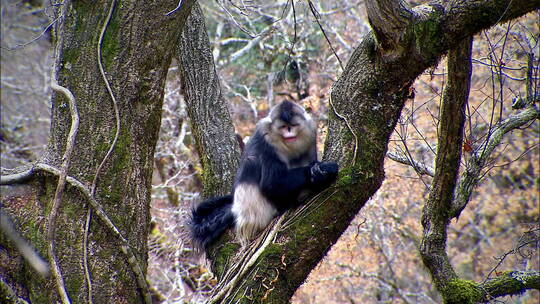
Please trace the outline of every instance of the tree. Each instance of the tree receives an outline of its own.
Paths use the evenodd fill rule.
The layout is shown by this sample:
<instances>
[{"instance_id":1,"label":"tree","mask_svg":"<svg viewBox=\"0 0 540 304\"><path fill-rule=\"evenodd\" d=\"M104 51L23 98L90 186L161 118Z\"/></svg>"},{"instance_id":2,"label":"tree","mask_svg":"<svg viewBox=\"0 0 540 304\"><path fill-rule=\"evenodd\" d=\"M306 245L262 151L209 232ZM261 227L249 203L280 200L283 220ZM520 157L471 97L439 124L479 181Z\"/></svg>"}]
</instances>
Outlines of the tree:
<instances>
[{"instance_id":1,"label":"tree","mask_svg":"<svg viewBox=\"0 0 540 304\"><path fill-rule=\"evenodd\" d=\"M48 278L37 276L19 257L13 243L2 236L1 243L10 262L2 271L2 296L13 302L51 303L56 302L135 303L152 302L146 280L147 239L150 219L149 212L150 189L153 165L153 154L159 130L164 83L175 46L171 41L178 41L193 1L182 1L182 8L172 11L177 5L178 1L160 1L149 3L130 1L68 2L57 3L55 30L55 66L52 77L53 99L51 137L46 153L30 167L16 169L15 174L2 176L2 185L20 183L3 189L2 212L10 215L18 229L49 262L52 275Z\"/></svg>"}]
</instances>

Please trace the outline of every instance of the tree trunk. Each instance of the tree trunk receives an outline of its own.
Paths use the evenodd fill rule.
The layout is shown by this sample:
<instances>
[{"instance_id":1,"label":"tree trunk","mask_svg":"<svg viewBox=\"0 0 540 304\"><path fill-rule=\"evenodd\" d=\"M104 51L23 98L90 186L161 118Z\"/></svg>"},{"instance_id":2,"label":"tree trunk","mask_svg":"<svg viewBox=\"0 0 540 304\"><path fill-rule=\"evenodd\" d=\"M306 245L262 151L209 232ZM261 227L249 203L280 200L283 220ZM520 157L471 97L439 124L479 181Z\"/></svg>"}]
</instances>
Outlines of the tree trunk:
<instances>
[{"instance_id":1,"label":"tree trunk","mask_svg":"<svg viewBox=\"0 0 540 304\"><path fill-rule=\"evenodd\" d=\"M149 209L154 150L160 125L164 83L175 45L169 42L178 40L193 1L183 1L183 7L167 16L166 13L177 7L178 1L76 1L64 3L59 9L60 16L56 24L56 77L58 84L73 93L74 103L63 94L53 94L51 137L46 154L26 174L30 180L19 186L2 186L3 210L13 218L16 226L42 256L58 266L52 277L46 278L36 275L28 265L22 262L12 243L2 237L0 244L6 248L0 269L2 289L14 291L10 295L35 303L80 302L111 303L150 303L149 292L146 283L147 238L150 218ZM80 120L71 156L65 154L73 115L69 104L75 105ZM59 177L69 162L63 198L57 208L52 206ZM89 223L89 231L85 232L89 206L93 210ZM45 232L52 232L52 243Z\"/></svg>"},{"instance_id":2,"label":"tree trunk","mask_svg":"<svg viewBox=\"0 0 540 304\"><path fill-rule=\"evenodd\" d=\"M226 103L222 96L219 78L216 71L209 40L202 11L196 2L188 19L189 26L185 28L176 52L179 63L183 92L199 157L202 165L204 186L203 197L212 197L231 193L232 185L240 157L240 147L236 139L234 128Z\"/></svg>"}]
</instances>

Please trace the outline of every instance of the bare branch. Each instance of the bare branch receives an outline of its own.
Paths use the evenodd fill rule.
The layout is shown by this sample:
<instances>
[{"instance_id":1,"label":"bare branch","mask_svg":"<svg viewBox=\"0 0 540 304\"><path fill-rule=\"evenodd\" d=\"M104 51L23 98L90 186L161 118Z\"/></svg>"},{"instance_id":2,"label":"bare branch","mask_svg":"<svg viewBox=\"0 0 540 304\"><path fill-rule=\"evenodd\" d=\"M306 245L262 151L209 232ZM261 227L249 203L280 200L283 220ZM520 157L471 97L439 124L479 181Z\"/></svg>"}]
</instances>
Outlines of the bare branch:
<instances>
[{"instance_id":1,"label":"bare branch","mask_svg":"<svg viewBox=\"0 0 540 304\"><path fill-rule=\"evenodd\" d=\"M312 13L322 33L326 40L334 55L337 59L339 63L342 70L344 70L344 66L341 60L333 46L319 20L320 16L318 12L311 1L308 1L309 6Z\"/></svg>"},{"instance_id":2,"label":"bare branch","mask_svg":"<svg viewBox=\"0 0 540 304\"><path fill-rule=\"evenodd\" d=\"M251 40L244 47L237 51L232 54L230 58L230 62L237 60L237 59L245 54L255 46L263 39L270 35L276 30L276 26L269 26L263 30L260 34Z\"/></svg>"},{"instance_id":3,"label":"bare branch","mask_svg":"<svg viewBox=\"0 0 540 304\"><path fill-rule=\"evenodd\" d=\"M422 175L427 175L432 177L436 174L433 168L428 166L424 163L418 162L403 155L397 154L399 153L388 152L387 155L388 158L402 164L408 165L412 167L413 167L416 172Z\"/></svg>"},{"instance_id":4,"label":"bare branch","mask_svg":"<svg viewBox=\"0 0 540 304\"><path fill-rule=\"evenodd\" d=\"M20 44L18 44L12 47L3 47L2 45L1 49L5 49L10 51L14 51L18 49L23 48L32 43L43 37L46 32L58 21L61 16L59 16L54 20L47 26L43 29L41 33L34 38L30 40L27 42Z\"/></svg>"},{"instance_id":5,"label":"bare branch","mask_svg":"<svg viewBox=\"0 0 540 304\"><path fill-rule=\"evenodd\" d=\"M478 149L482 151L479 155L473 154L466 165L466 169L456 191L454 203L452 203L451 218L457 218L468 203L473 191L482 177L482 172L489 160L494 149L502 142L504 135L527 124L536 119L540 119L540 111L534 104L503 121L494 128L488 142L484 142L482 146L485 149Z\"/></svg>"},{"instance_id":6,"label":"bare branch","mask_svg":"<svg viewBox=\"0 0 540 304\"><path fill-rule=\"evenodd\" d=\"M529 230L524 233L519 239L516 245L510 250L506 252L501 256L496 258L499 262L493 267L487 275L485 280L484 280L483 284L487 282L491 277L492 273L496 271L498 267L502 264L507 257L514 254L519 254L523 258L529 254L522 255L522 249L527 246L532 245L536 249L540 243L540 228L537 227ZM528 258L532 258L529 255Z\"/></svg>"}]
</instances>

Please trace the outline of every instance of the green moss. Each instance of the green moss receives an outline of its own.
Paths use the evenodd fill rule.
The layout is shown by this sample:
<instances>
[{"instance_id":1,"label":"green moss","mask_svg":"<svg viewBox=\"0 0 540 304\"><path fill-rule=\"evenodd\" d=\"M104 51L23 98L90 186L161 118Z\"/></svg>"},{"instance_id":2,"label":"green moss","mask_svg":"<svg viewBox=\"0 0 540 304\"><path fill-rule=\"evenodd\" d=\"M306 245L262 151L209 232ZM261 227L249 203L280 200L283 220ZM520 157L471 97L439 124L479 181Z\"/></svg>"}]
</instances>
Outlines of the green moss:
<instances>
[{"instance_id":1,"label":"green moss","mask_svg":"<svg viewBox=\"0 0 540 304\"><path fill-rule=\"evenodd\" d=\"M219 252L213 255L216 257L213 263L213 272L217 274L219 278L225 271L229 261L236 253L241 247L238 243L229 242L215 249Z\"/></svg>"},{"instance_id":2,"label":"green moss","mask_svg":"<svg viewBox=\"0 0 540 304\"><path fill-rule=\"evenodd\" d=\"M69 280L65 280L66 287L68 294L74 295L76 294L80 294L80 291L84 288L86 283L84 277L81 275L75 275L74 273L70 276Z\"/></svg>"},{"instance_id":3,"label":"green moss","mask_svg":"<svg viewBox=\"0 0 540 304\"><path fill-rule=\"evenodd\" d=\"M340 170L336 183L338 187L346 188L352 186L352 185L362 181L374 177L373 168L368 164L363 164L360 160L357 164L350 166L344 168Z\"/></svg>"},{"instance_id":4,"label":"green moss","mask_svg":"<svg viewBox=\"0 0 540 304\"><path fill-rule=\"evenodd\" d=\"M354 179L353 176L353 167L351 166L340 170L336 184L340 187L346 187L352 183Z\"/></svg>"},{"instance_id":5,"label":"green moss","mask_svg":"<svg viewBox=\"0 0 540 304\"><path fill-rule=\"evenodd\" d=\"M444 304L473 304L478 302L482 297L482 293L478 286L474 281L459 279L451 280L443 292Z\"/></svg>"},{"instance_id":6,"label":"green moss","mask_svg":"<svg viewBox=\"0 0 540 304\"><path fill-rule=\"evenodd\" d=\"M282 256L283 252L283 245L274 243L270 243L265 249L260 258L263 261L270 259L280 258Z\"/></svg>"},{"instance_id":7,"label":"green moss","mask_svg":"<svg viewBox=\"0 0 540 304\"><path fill-rule=\"evenodd\" d=\"M119 41L119 32L120 26L119 22L120 18L115 17L119 9L116 9L111 17L111 19L108 24L106 30L102 43L101 50L104 65L107 70L111 69L115 59L120 51L121 47ZM102 18L106 18L105 14Z\"/></svg>"},{"instance_id":8,"label":"green moss","mask_svg":"<svg viewBox=\"0 0 540 304\"><path fill-rule=\"evenodd\" d=\"M345 131L343 135L343 139L348 142L354 141L354 137L351 131L350 133L350 130L346 130L348 131Z\"/></svg>"},{"instance_id":9,"label":"green moss","mask_svg":"<svg viewBox=\"0 0 540 304\"><path fill-rule=\"evenodd\" d=\"M441 19L442 13L434 13L426 20L424 20L412 26L409 30L407 35L413 37L409 41L413 42L418 50L426 59L431 58L435 63L439 56L438 56L441 52L440 38L442 35Z\"/></svg>"}]
</instances>

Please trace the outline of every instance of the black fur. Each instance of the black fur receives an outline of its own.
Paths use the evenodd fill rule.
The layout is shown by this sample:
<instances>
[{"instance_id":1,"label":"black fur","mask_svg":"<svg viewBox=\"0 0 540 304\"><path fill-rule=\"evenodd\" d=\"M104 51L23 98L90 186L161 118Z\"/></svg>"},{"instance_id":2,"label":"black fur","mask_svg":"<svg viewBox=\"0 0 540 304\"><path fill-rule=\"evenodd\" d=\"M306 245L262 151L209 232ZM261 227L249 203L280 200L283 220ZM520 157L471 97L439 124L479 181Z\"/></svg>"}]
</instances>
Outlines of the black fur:
<instances>
[{"instance_id":1,"label":"black fur","mask_svg":"<svg viewBox=\"0 0 540 304\"><path fill-rule=\"evenodd\" d=\"M279 105L280 109L280 117L278 117L286 123L290 123L294 115L293 109L294 105L292 102L284 101L286 102L283 102Z\"/></svg>"},{"instance_id":2,"label":"black fur","mask_svg":"<svg viewBox=\"0 0 540 304\"><path fill-rule=\"evenodd\" d=\"M301 204L300 196L306 192L313 193L318 192L329 186L336 178L338 171L338 164L330 162L321 163L316 160L316 144L296 159L289 159L289 167L277 154L276 150L265 138L266 134L258 128L245 147L235 181L232 194L227 196L212 199L202 202L192 212L192 219L190 225L193 238L201 245L206 248L226 230L234 224L235 220L232 212L233 196L235 189L242 184L251 184L258 185L261 193L276 209L280 214ZM278 106L280 111L278 117L289 124L294 116L292 103L284 102ZM307 166L298 166L309 162Z\"/></svg>"},{"instance_id":3,"label":"black fur","mask_svg":"<svg viewBox=\"0 0 540 304\"><path fill-rule=\"evenodd\" d=\"M221 197L209 199L201 203L195 208L192 211L191 219L189 225L193 239L196 241L199 246L206 248L226 230L234 224L234 217L231 210L233 199L232 195L227 195Z\"/></svg>"},{"instance_id":4,"label":"black fur","mask_svg":"<svg viewBox=\"0 0 540 304\"><path fill-rule=\"evenodd\" d=\"M310 160L313 162L308 166L301 167L292 169L288 169L286 164L277 156L274 148L264 139L264 135L256 132L247 144L238 169L235 182L235 187L242 183L258 184L262 193L276 208L280 214L299 205L298 197L302 191L307 190L314 192L320 190L330 185L335 179L338 169L337 164L333 163L320 163L316 161L316 156ZM335 164L326 166L313 176L311 170L313 166L319 167L319 164ZM307 157L307 155L299 157ZM292 160L293 165L295 160Z\"/></svg>"}]
</instances>

